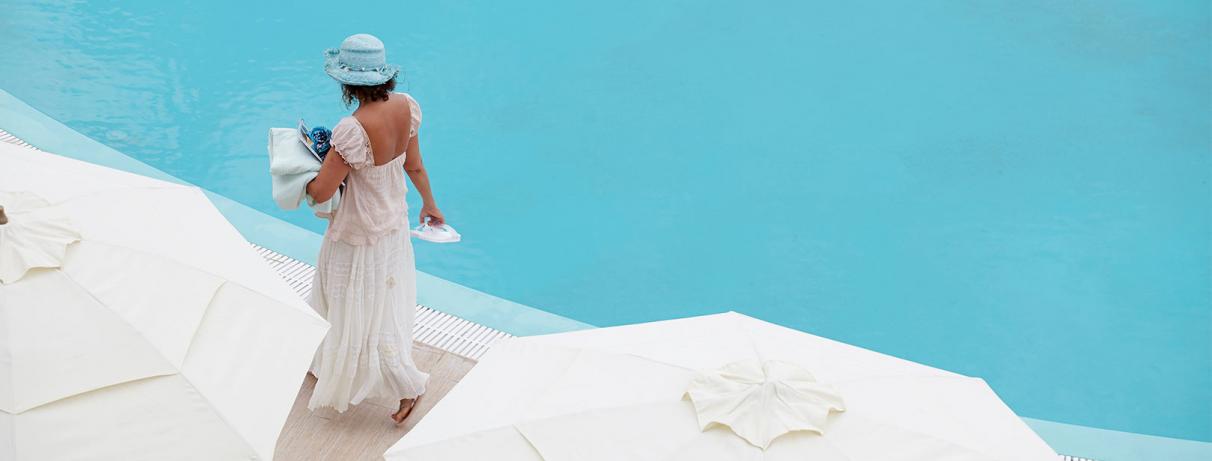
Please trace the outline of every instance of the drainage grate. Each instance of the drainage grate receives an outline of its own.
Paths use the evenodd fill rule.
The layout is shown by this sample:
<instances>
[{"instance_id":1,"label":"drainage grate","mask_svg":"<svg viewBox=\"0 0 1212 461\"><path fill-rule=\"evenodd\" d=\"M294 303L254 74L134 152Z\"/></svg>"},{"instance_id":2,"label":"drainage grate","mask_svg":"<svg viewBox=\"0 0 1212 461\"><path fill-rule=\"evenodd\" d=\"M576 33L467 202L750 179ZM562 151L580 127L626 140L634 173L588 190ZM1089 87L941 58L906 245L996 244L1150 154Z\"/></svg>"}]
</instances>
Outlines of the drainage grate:
<instances>
[{"instance_id":1,"label":"drainage grate","mask_svg":"<svg viewBox=\"0 0 1212 461\"><path fill-rule=\"evenodd\" d=\"M495 342L512 336L507 333L494 329L421 305L417 305L414 327L414 340L439 349L477 360L484 355ZM306 299L310 294L316 267L254 244L250 244L280 275L299 296Z\"/></svg>"},{"instance_id":2,"label":"drainage grate","mask_svg":"<svg viewBox=\"0 0 1212 461\"><path fill-rule=\"evenodd\" d=\"M37 149L31 145L27 143L23 140L8 132L0 129L0 142L4 142L30 148Z\"/></svg>"},{"instance_id":3,"label":"drainage grate","mask_svg":"<svg viewBox=\"0 0 1212 461\"><path fill-rule=\"evenodd\" d=\"M287 283L301 298L305 299L309 297L316 267L275 252L265 247L249 243Z\"/></svg>"}]
</instances>

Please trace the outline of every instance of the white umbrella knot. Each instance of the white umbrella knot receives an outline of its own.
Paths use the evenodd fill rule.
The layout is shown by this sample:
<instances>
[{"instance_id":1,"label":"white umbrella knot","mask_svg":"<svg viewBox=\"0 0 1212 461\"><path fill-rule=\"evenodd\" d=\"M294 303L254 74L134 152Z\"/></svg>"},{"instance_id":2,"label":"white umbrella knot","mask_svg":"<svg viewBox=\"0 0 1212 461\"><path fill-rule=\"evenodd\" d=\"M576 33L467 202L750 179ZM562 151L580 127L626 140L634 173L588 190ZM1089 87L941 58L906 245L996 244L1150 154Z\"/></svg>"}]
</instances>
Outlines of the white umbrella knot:
<instances>
[{"instance_id":1,"label":"white umbrella knot","mask_svg":"<svg viewBox=\"0 0 1212 461\"><path fill-rule=\"evenodd\" d=\"M685 394L694 406L701 430L706 430L716 425L726 426L749 443L764 450L779 436L794 431L807 431L823 434L830 412L845 410L843 398L829 386L818 382L810 372L790 362L746 360L729 364L717 370L700 372L691 382Z\"/></svg>"},{"instance_id":2,"label":"white umbrella knot","mask_svg":"<svg viewBox=\"0 0 1212 461\"><path fill-rule=\"evenodd\" d=\"M57 268L61 266L66 253L67 246L80 240L80 234L67 218L57 209L49 205L47 201L34 194L25 192L0 192L0 204L5 205L5 212L8 218L7 223L0 225L0 283L6 284L15 282L23 277L31 268Z\"/></svg>"}]
</instances>

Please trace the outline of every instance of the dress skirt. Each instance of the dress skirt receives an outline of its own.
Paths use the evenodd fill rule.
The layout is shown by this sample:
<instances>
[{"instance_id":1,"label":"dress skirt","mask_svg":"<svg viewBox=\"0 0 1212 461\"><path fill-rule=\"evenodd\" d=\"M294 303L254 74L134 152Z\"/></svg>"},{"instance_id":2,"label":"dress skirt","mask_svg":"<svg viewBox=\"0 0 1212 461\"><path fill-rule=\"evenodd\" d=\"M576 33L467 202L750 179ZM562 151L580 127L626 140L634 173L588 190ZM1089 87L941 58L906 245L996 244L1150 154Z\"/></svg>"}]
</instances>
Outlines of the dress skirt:
<instances>
[{"instance_id":1,"label":"dress skirt","mask_svg":"<svg viewBox=\"0 0 1212 461\"><path fill-rule=\"evenodd\" d=\"M368 245L354 245L325 237L320 253L309 304L331 324L331 328L317 352L311 369L318 379L308 409L330 407L342 412L366 399L396 402L401 399L414 398L424 393L428 375L417 368L412 357L412 342L416 302L416 290L414 256L408 229L406 225L402 230L392 231Z\"/></svg>"}]
</instances>

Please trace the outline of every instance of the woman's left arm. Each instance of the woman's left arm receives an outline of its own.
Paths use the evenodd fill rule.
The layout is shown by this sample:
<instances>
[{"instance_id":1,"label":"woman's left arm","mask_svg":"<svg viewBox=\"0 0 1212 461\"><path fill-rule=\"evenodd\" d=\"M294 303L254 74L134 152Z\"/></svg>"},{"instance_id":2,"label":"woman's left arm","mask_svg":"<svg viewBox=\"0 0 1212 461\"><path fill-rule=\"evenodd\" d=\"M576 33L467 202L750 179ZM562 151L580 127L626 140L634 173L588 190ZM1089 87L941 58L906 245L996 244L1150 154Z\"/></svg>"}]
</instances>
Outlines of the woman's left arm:
<instances>
[{"instance_id":1,"label":"woman's left arm","mask_svg":"<svg viewBox=\"0 0 1212 461\"><path fill-rule=\"evenodd\" d=\"M432 192L428 175L423 163L419 146L419 134L410 139L404 164L404 168L415 188L423 200L423 205L419 217L419 223L424 224L428 216L431 225L437 225L445 223L444 217L436 205Z\"/></svg>"},{"instance_id":2,"label":"woman's left arm","mask_svg":"<svg viewBox=\"0 0 1212 461\"><path fill-rule=\"evenodd\" d=\"M350 166L344 163L342 156L333 147L325 158L316 177L306 185L306 191L309 196L318 203L326 202L335 195L339 187L351 170Z\"/></svg>"}]
</instances>

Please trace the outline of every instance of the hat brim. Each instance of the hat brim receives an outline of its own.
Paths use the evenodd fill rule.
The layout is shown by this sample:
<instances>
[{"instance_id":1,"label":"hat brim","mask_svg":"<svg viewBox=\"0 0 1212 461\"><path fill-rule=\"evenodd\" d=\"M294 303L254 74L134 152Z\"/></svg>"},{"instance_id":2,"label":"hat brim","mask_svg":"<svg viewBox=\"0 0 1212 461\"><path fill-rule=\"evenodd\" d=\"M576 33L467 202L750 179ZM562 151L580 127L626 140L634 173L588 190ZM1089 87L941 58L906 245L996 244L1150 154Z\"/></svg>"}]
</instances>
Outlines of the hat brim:
<instances>
[{"instance_id":1,"label":"hat brim","mask_svg":"<svg viewBox=\"0 0 1212 461\"><path fill-rule=\"evenodd\" d=\"M359 70L344 68L339 65L337 58L337 49L326 50L324 70L329 76L341 83L356 86L373 86L385 83L398 75L399 66L388 64L379 69Z\"/></svg>"}]
</instances>

